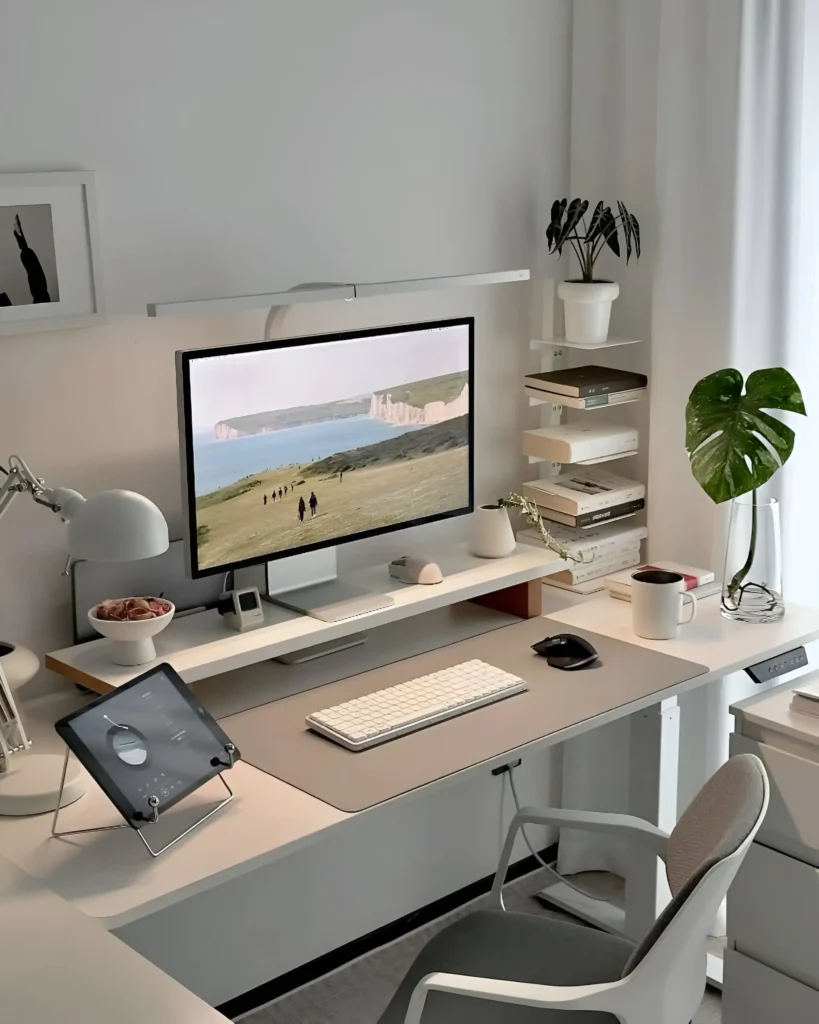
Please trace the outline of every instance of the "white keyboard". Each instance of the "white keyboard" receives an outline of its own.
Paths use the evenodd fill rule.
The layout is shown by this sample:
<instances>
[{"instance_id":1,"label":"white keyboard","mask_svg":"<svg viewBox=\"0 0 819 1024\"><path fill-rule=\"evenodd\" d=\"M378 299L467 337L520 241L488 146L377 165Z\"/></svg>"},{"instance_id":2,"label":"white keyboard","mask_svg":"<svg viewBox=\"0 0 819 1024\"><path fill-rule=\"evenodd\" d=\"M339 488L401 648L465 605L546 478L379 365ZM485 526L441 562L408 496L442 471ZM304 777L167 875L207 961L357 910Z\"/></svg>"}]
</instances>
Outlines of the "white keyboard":
<instances>
[{"instance_id":1,"label":"white keyboard","mask_svg":"<svg viewBox=\"0 0 819 1024\"><path fill-rule=\"evenodd\" d=\"M399 684L311 714L305 720L309 728L354 751L359 751L385 742L524 691L528 687L520 678L477 659L469 661Z\"/></svg>"}]
</instances>

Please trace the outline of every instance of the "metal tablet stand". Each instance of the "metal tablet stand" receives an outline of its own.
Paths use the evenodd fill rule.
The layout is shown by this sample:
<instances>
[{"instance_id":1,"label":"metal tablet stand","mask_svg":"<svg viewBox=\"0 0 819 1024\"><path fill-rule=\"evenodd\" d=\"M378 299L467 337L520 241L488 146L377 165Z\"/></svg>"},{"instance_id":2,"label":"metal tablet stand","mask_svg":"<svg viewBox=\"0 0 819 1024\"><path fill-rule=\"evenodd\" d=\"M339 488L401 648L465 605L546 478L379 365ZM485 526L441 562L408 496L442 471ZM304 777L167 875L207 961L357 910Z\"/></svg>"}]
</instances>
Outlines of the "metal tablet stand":
<instances>
[{"instance_id":1,"label":"metal tablet stand","mask_svg":"<svg viewBox=\"0 0 819 1024\"><path fill-rule=\"evenodd\" d=\"M156 858L173 846L210 818L234 799L234 794L226 781L222 772L218 772L218 777L229 794L225 799L165 845L158 849L154 849L145 838L142 828L134 828L128 823L64 831L57 831L57 824L71 749L66 748L57 807L52 822L51 836L56 838L128 828L134 831L152 856ZM226 768L232 768L235 762L236 748L231 742L225 745L226 761L213 758L210 764L214 767L221 765ZM149 825L157 823L159 819L159 799L152 794L148 799L148 803L152 810L152 817L145 819L145 824Z\"/></svg>"}]
</instances>

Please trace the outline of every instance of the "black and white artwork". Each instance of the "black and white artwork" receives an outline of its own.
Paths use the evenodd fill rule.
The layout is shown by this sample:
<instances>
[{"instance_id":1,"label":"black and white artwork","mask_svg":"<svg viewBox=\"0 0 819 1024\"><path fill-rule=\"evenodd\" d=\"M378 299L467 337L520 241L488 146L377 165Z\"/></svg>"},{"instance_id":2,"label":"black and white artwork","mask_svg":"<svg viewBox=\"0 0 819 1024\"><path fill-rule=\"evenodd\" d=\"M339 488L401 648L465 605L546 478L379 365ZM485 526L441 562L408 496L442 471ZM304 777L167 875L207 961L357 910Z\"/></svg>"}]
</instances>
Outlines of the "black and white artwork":
<instances>
[{"instance_id":1,"label":"black and white artwork","mask_svg":"<svg viewBox=\"0 0 819 1024\"><path fill-rule=\"evenodd\" d=\"M27 205L0 205L0 308L59 302L60 298L51 204L39 203Z\"/></svg>"}]
</instances>

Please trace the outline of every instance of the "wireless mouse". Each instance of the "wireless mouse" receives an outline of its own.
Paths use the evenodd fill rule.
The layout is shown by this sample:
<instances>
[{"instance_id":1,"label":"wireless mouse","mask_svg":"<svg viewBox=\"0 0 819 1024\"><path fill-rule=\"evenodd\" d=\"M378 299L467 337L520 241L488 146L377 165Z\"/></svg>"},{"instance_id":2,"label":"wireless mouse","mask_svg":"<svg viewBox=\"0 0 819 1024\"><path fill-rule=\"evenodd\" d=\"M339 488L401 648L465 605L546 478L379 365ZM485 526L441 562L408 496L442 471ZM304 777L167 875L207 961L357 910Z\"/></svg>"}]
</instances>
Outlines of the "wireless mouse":
<instances>
[{"instance_id":1,"label":"wireless mouse","mask_svg":"<svg viewBox=\"0 0 819 1024\"><path fill-rule=\"evenodd\" d=\"M593 645L583 637L572 634L560 634L548 637L531 646L538 655L545 657L549 666L563 670L575 670L583 668L597 661L599 656Z\"/></svg>"}]
</instances>

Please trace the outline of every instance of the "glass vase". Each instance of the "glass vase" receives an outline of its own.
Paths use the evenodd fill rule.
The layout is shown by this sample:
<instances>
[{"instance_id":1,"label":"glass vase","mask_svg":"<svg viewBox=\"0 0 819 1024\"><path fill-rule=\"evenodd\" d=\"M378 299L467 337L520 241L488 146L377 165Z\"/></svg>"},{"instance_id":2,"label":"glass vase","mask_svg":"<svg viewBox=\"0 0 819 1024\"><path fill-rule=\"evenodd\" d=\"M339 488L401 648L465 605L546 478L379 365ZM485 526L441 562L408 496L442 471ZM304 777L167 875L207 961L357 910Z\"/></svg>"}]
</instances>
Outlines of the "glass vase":
<instances>
[{"instance_id":1,"label":"glass vase","mask_svg":"<svg viewBox=\"0 0 819 1024\"><path fill-rule=\"evenodd\" d=\"M732 501L724 571L721 604L722 615L733 620L754 623L776 622L782 619L785 609L783 598L781 542L779 504L776 499L759 499L755 490Z\"/></svg>"}]
</instances>

